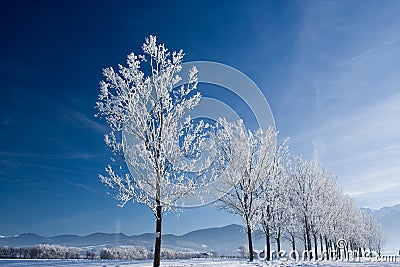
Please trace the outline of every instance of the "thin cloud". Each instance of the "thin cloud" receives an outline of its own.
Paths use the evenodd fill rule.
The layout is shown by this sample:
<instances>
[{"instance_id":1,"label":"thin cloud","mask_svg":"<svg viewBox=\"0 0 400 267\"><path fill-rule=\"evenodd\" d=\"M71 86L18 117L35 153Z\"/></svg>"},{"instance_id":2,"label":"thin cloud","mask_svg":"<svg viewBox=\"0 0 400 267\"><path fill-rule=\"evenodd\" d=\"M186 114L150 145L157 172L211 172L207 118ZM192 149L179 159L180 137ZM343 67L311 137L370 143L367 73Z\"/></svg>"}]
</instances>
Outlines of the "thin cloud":
<instances>
[{"instance_id":1,"label":"thin cloud","mask_svg":"<svg viewBox=\"0 0 400 267\"><path fill-rule=\"evenodd\" d=\"M394 188L400 186L400 183L394 183L390 184L378 184L372 188L368 190L359 191L355 191L345 192L348 194L352 196L363 195L367 194L376 193L389 190Z\"/></svg>"},{"instance_id":2,"label":"thin cloud","mask_svg":"<svg viewBox=\"0 0 400 267\"><path fill-rule=\"evenodd\" d=\"M81 189L83 189L89 192L96 193L97 191L90 187L84 184L80 183L73 182L67 179L66 181L65 179L65 183L72 185Z\"/></svg>"},{"instance_id":3,"label":"thin cloud","mask_svg":"<svg viewBox=\"0 0 400 267\"><path fill-rule=\"evenodd\" d=\"M100 132L101 133L102 133L106 132L108 128L105 126L87 117L82 113L76 112L76 118L79 122L83 123L86 127L91 128Z\"/></svg>"},{"instance_id":4,"label":"thin cloud","mask_svg":"<svg viewBox=\"0 0 400 267\"><path fill-rule=\"evenodd\" d=\"M349 59L343 61L336 66L340 67L343 66L352 62L356 61L365 56L375 52L398 41L400 40L400 36L397 36L397 37L391 40L385 42L377 46L363 52L356 56L352 57Z\"/></svg>"},{"instance_id":5,"label":"thin cloud","mask_svg":"<svg viewBox=\"0 0 400 267\"><path fill-rule=\"evenodd\" d=\"M70 110L65 112L65 118L68 122L73 124L77 126L82 126L91 129L100 133L103 134L109 129L104 125L87 117L87 115L82 112L76 110L70 111Z\"/></svg>"},{"instance_id":6,"label":"thin cloud","mask_svg":"<svg viewBox=\"0 0 400 267\"><path fill-rule=\"evenodd\" d=\"M98 158L101 158L108 154L106 153L108 152L98 153L85 153L77 152L73 153L57 154L50 154L30 153L12 152L8 151L0 151L0 156L3 156L9 158L37 158L45 160L54 160L75 159L81 159L90 160Z\"/></svg>"},{"instance_id":7,"label":"thin cloud","mask_svg":"<svg viewBox=\"0 0 400 267\"><path fill-rule=\"evenodd\" d=\"M400 184L396 183L392 183L394 184L387 185L376 190L372 190L361 192L356 192L352 195L356 200L359 206L365 207L369 207L374 209L378 209L385 206L388 207L393 206L399 204L398 193L400 190ZM377 184L378 188L381 185Z\"/></svg>"}]
</instances>

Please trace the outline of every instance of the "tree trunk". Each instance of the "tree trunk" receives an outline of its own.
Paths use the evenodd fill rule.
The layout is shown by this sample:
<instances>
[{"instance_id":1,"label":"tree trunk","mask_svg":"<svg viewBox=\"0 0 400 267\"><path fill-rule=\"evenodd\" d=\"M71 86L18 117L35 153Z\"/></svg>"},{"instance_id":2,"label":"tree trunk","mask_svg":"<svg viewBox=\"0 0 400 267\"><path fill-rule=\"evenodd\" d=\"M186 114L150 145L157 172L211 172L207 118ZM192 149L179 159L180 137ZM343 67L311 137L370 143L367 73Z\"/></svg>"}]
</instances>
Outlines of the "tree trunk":
<instances>
[{"instance_id":1,"label":"tree trunk","mask_svg":"<svg viewBox=\"0 0 400 267\"><path fill-rule=\"evenodd\" d=\"M311 242L310 233L308 227L306 229L307 247L307 250L310 251L311 251Z\"/></svg>"},{"instance_id":2,"label":"tree trunk","mask_svg":"<svg viewBox=\"0 0 400 267\"><path fill-rule=\"evenodd\" d=\"M322 260L324 260L324 256L323 243L323 238L321 233L319 237L320 241L320 248Z\"/></svg>"},{"instance_id":3,"label":"tree trunk","mask_svg":"<svg viewBox=\"0 0 400 267\"><path fill-rule=\"evenodd\" d=\"M253 261L254 257L253 256L253 250L252 237L252 233L251 229L249 225L247 225L247 233L248 237L249 253L249 260L252 261Z\"/></svg>"},{"instance_id":4,"label":"tree trunk","mask_svg":"<svg viewBox=\"0 0 400 267\"><path fill-rule=\"evenodd\" d=\"M156 216L157 214L156 223L156 236L155 247L154 256L153 267L158 267L160 266L161 250L161 236L162 216L162 209L161 204L158 204L156 208Z\"/></svg>"},{"instance_id":5,"label":"tree trunk","mask_svg":"<svg viewBox=\"0 0 400 267\"><path fill-rule=\"evenodd\" d=\"M317 236L314 232L313 236L314 238L314 247L315 245L314 250L314 260L318 260L317 240Z\"/></svg>"},{"instance_id":6,"label":"tree trunk","mask_svg":"<svg viewBox=\"0 0 400 267\"><path fill-rule=\"evenodd\" d=\"M265 226L266 241L267 251L264 253L266 253L266 257L267 261L270 261L271 260L270 255L271 251L270 238L269 228L267 224Z\"/></svg>"},{"instance_id":7,"label":"tree trunk","mask_svg":"<svg viewBox=\"0 0 400 267\"><path fill-rule=\"evenodd\" d=\"M327 260L329 260L330 256L329 255L330 249L328 244L328 240L326 236L325 237L325 246L326 250Z\"/></svg>"},{"instance_id":8,"label":"tree trunk","mask_svg":"<svg viewBox=\"0 0 400 267\"><path fill-rule=\"evenodd\" d=\"M296 251L295 242L295 237L293 233L291 236L292 241L291 239L292 243L292 251ZM296 257L296 255L294 252L294 256L297 261Z\"/></svg>"},{"instance_id":9,"label":"tree trunk","mask_svg":"<svg viewBox=\"0 0 400 267\"><path fill-rule=\"evenodd\" d=\"M280 239L281 235L280 229L278 229L277 238L276 236L277 246L277 254L279 257L279 252L281 249Z\"/></svg>"}]
</instances>

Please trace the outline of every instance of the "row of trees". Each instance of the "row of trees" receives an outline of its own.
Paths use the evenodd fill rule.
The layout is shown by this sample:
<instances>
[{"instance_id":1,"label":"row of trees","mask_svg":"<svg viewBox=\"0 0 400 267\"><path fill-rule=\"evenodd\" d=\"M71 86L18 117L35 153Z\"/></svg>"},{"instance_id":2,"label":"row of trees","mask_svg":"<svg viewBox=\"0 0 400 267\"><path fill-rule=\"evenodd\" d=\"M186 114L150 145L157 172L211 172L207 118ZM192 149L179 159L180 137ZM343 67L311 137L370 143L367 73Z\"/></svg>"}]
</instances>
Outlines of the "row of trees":
<instances>
[{"instance_id":1,"label":"row of trees","mask_svg":"<svg viewBox=\"0 0 400 267\"><path fill-rule=\"evenodd\" d=\"M242 122L230 123L222 119L215 129L202 121L194 122L187 113L199 103L201 96L196 90L198 81L196 67L189 71L187 81L182 83L180 73L184 54L182 50L172 53L162 44L157 43L156 37L150 35L142 46L143 54L129 54L126 66L119 65L117 71L110 67L103 70L104 80L100 82L99 100L96 104L99 111L97 115L105 118L112 131L104 136L106 144L123 163L111 159L117 168L107 165L105 174L100 175L101 181L111 189L122 206L131 200L148 206L153 212L156 220L155 243L153 266L160 267L163 212L176 209L185 198L195 196L199 189L209 189L204 193L219 196L229 191L221 200L223 208L241 216L247 228L250 256L253 260L252 231L258 227L264 230L269 251L271 239L276 239L279 251L282 238L289 236L294 248L296 240L302 240L307 248L311 248L313 240L317 252L317 240L324 241L326 246L340 237L348 238L352 246L376 246L377 237L373 237L376 226L375 221L357 209L352 200L345 196L337 185L332 174L314 162L295 157L290 160L286 141L276 145L277 133L273 128L251 132L246 130ZM200 153L205 150L211 153Z\"/></svg>"},{"instance_id":2,"label":"row of trees","mask_svg":"<svg viewBox=\"0 0 400 267\"><path fill-rule=\"evenodd\" d=\"M154 254L153 252L149 251L144 247L120 246L122 247L106 248L102 248L99 253L100 259L119 260L140 260L149 259L153 258ZM199 257L203 256L201 253L192 251L185 251L175 250L164 248L161 251L161 259L189 259Z\"/></svg>"},{"instance_id":3,"label":"row of trees","mask_svg":"<svg viewBox=\"0 0 400 267\"><path fill-rule=\"evenodd\" d=\"M231 186L232 190L220 199L219 207L241 217L247 229L249 252L249 259L253 260L252 232L256 229L260 229L264 233L266 242L266 259L269 260L271 255L271 242L276 243L276 251L280 252L282 239L287 239L292 243L292 250L296 250L296 244L300 241L305 251L312 251L313 258L317 258L319 254L329 259L327 251L337 249L337 241L341 239L346 240L346 249L356 250L364 248L380 252L383 234L381 226L372 215L357 208L352 198L345 194L337 183L334 174L323 167L314 160L306 160L300 157L290 155L286 139L279 143L276 142L277 133L272 127L266 131L259 130L255 132L247 131L242 121L231 122L221 119L215 137L219 157L226 165L223 169L221 179Z\"/></svg>"},{"instance_id":4,"label":"row of trees","mask_svg":"<svg viewBox=\"0 0 400 267\"><path fill-rule=\"evenodd\" d=\"M108 248L104 248L89 250L81 248L42 244L32 247L20 247L18 248L5 246L0 248L0 259L96 259L119 260L139 260L150 259L154 256L152 251L147 250L145 247L131 246L123 246ZM186 259L199 257L203 257L203 254L199 252L189 251L182 251L163 248L161 251L161 258L166 259Z\"/></svg>"},{"instance_id":5,"label":"row of trees","mask_svg":"<svg viewBox=\"0 0 400 267\"><path fill-rule=\"evenodd\" d=\"M31 247L21 247L17 248L5 246L0 248L0 258L5 259L69 259L94 258L94 252L84 250L79 248L59 246L60 245L48 245L44 244Z\"/></svg>"}]
</instances>

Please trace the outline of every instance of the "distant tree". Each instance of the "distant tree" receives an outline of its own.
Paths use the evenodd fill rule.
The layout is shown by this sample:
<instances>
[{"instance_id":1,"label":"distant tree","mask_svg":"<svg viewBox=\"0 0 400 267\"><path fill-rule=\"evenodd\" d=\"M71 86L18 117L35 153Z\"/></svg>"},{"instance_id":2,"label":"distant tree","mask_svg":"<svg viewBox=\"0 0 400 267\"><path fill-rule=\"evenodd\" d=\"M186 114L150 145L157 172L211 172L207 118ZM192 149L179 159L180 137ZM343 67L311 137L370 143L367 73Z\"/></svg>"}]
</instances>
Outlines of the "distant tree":
<instances>
[{"instance_id":1,"label":"distant tree","mask_svg":"<svg viewBox=\"0 0 400 267\"><path fill-rule=\"evenodd\" d=\"M100 259L104 259L109 260L115 259L114 256L113 251L111 249L107 248L102 248L100 251Z\"/></svg>"},{"instance_id":2,"label":"distant tree","mask_svg":"<svg viewBox=\"0 0 400 267\"><path fill-rule=\"evenodd\" d=\"M380 256L381 252L382 246L384 243L384 236L382 227L375 217L371 214L368 213L364 211L361 211L359 225L361 229L363 229L360 236L364 241L364 243L365 247L369 249L371 251L376 251Z\"/></svg>"},{"instance_id":3,"label":"distant tree","mask_svg":"<svg viewBox=\"0 0 400 267\"><path fill-rule=\"evenodd\" d=\"M189 176L184 170L194 170L206 135L204 129L208 127L201 121L194 125L189 116L185 117L188 111L195 107L200 101L200 94L193 92L197 85L197 70L194 66L190 71L186 86L174 88L181 80L179 73L182 69L181 64L184 54L182 50L170 53L164 44L157 44L155 36L149 36L142 47L144 55L128 54L127 67L120 65L117 73L112 67L104 69L105 80L100 82L100 91L99 100L96 104L99 111L99 115L105 118L111 128L111 132L105 135L105 141L115 154L122 158L131 172L114 170L109 164L106 169L108 176L100 175L101 181L116 192L116 196L122 206L131 200L146 205L151 208L156 218L156 235L154 259L154 266L160 266L162 213L175 208L180 198L192 195L199 186L204 186L208 180L198 172ZM149 70L149 76L145 75L145 70ZM148 65L142 68L142 64Z\"/></svg>"},{"instance_id":4,"label":"distant tree","mask_svg":"<svg viewBox=\"0 0 400 267\"><path fill-rule=\"evenodd\" d=\"M95 253L91 251L86 251L86 259L91 259L92 260L96 257L96 253Z\"/></svg>"},{"instance_id":5,"label":"distant tree","mask_svg":"<svg viewBox=\"0 0 400 267\"><path fill-rule=\"evenodd\" d=\"M248 256L249 251L248 247L244 245L240 245L238 249L239 255L241 258L245 258L246 256L247 254Z\"/></svg>"},{"instance_id":6,"label":"distant tree","mask_svg":"<svg viewBox=\"0 0 400 267\"><path fill-rule=\"evenodd\" d=\"M7 246L2 246L4 247L0 247L0 258L2 259L13 258L12 251L12 249L11 248Z\"/></svg>"}]
</instances>

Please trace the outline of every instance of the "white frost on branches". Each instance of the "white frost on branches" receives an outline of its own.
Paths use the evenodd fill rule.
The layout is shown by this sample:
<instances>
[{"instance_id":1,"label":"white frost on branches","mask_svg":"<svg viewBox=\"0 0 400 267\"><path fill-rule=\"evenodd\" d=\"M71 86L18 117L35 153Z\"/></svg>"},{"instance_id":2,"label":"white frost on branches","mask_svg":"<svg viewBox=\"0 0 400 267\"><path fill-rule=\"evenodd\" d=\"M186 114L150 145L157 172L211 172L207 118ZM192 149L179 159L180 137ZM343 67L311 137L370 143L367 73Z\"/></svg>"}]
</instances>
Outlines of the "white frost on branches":
<instances>
[{"instance_id":1,"label":"white frost on branches","mask_svg":"<svg viewBox=\"0 0 400 267\"><path fill-rule=\"evenodd\" d=\"M223 172L220 178L226 186L223 190L226 192L230 189L232 189L220 199L220 207L233 214L239 215L247 226L254 230L257 223L257 216L259 208L262 204L258 196L260 187L265 177L265 170L269 168L277 132L271 127L266 132L260 129L255 132L250 131L245 128L243 121L229 122L220 118L215 137L215 144L217 147L217 159L223 162Z\"/></svg>"},{"instance_id":2,"label":"white frost on branches","mask_svg":"<svg viewBox=\"0 0 400 267\"><path fill-rule=\"evenodd\" d=\"M101 181L116 192L116 197L122 206L131 200L147 205L155 212L156 206L162 206L163 211L173 208L180 198L193 194L196 188L203 186L207 183L200 171L188 175L188 171L193 171L198 163L196 159L202 156L200 152L205 140L207 125L201 121L195 125L186 113L194 108L200 101L200 93L195 92L198 83L196 66L190 70L187 83L178 88L174 88L177 83L183 79L179 74L182 69L181 65L184 54L182 50L172 53L162 44L157 44L155 36L149 36L142 47L144 54L140 55L132 53L127 56L127 66L118 65L118 72L111 67L103 70L104 80L100 82L100 91L99 100L96 104L101 117L105 118L112 130L105 136L105 143L114 153L125 161L129 171L123 172L122 166L117 171L109 165L106 168L107 175L100 175ZM209 160L203 160L205 165L209 164ZM143 70L149 69L148 76Z\"/></svg>"}]
</instances>

